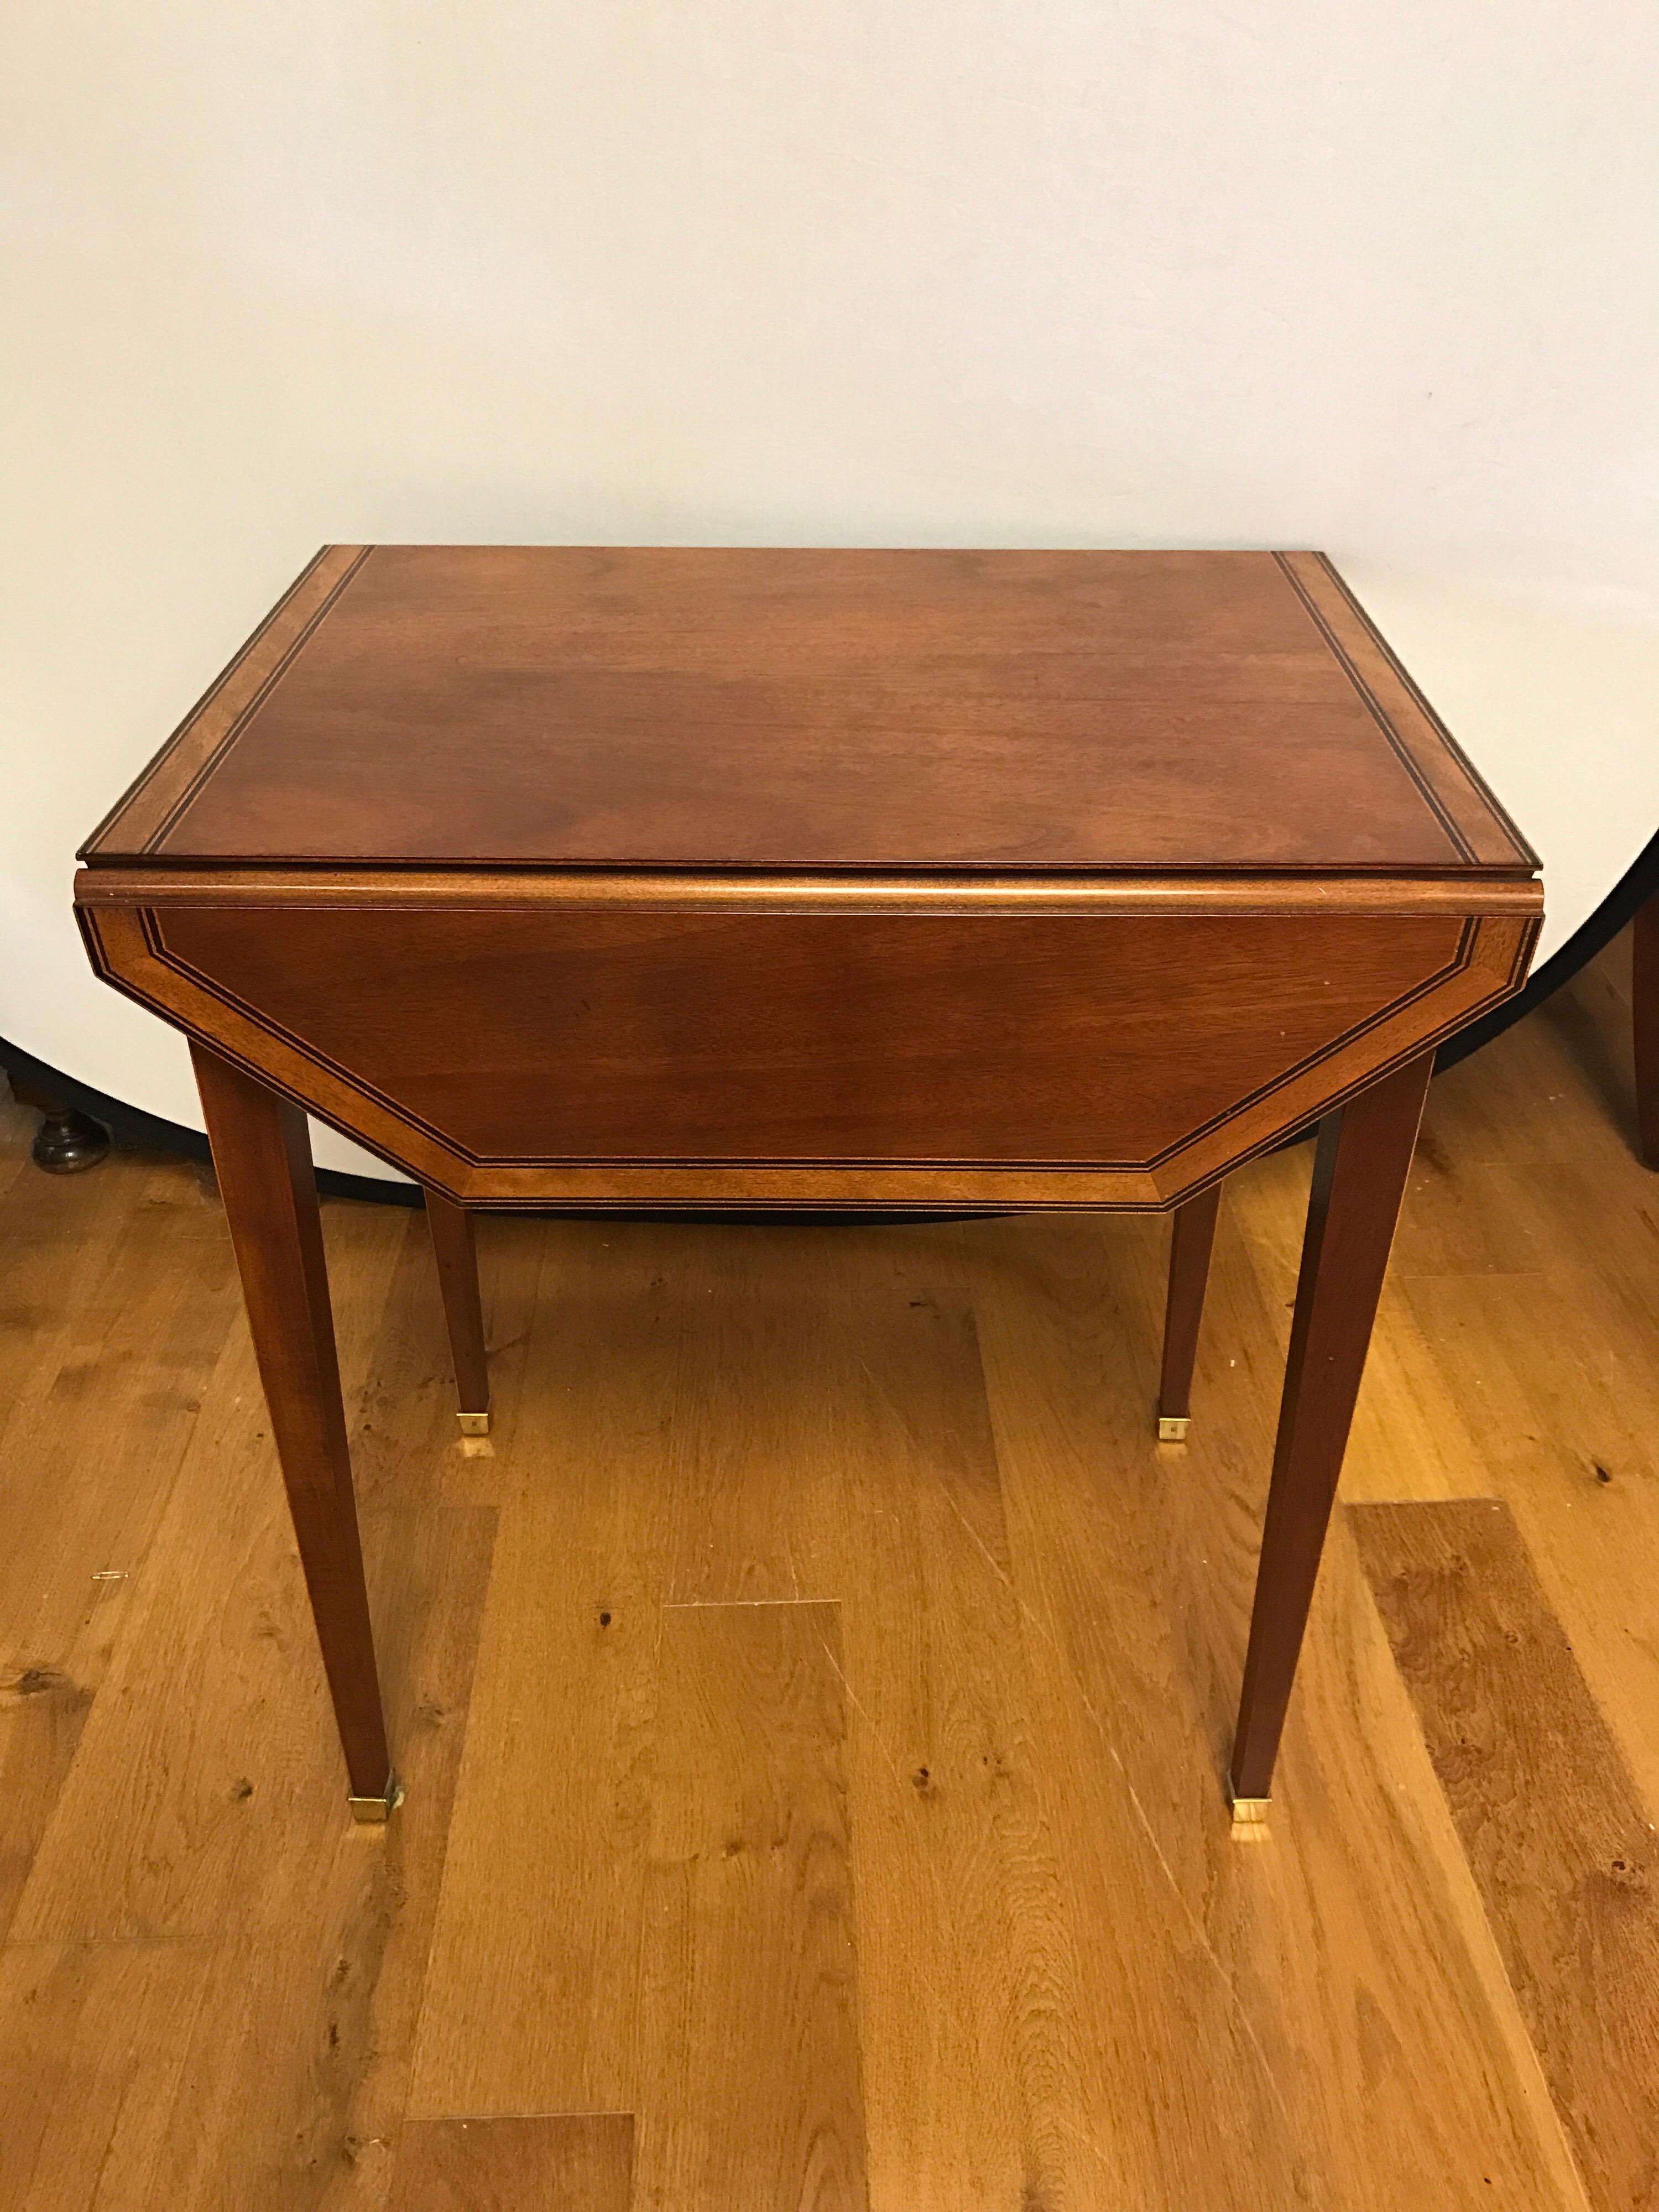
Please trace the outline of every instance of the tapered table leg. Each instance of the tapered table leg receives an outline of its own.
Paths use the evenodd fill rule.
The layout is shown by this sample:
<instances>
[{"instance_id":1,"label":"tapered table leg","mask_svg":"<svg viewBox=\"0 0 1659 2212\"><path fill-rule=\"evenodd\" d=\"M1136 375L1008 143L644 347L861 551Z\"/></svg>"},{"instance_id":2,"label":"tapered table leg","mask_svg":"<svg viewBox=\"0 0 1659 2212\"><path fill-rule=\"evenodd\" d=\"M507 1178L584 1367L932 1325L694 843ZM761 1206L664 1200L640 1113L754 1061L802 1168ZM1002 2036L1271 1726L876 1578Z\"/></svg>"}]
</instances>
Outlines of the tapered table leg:
<instances>
[{"instance_id":1,"label":"tapered table leg","mask_svg":"<svg viewBox=\"0 0 1659 2212\"><path fill-rule=\"evenodd\" d=\"M1433 1062L1427 1054L1395 1072L1326 1119L1320 1131L1231 1773L1235 1820L1262 1818L1381 1288Z\"/></svg>"},{"instance_id":2,"label":"tapered table leg","mask_svg":"<svg viewBox=\"0 0 1659 2212\"><path fill-rule=\"evenodd\" d=\"M489 1425L489 1384L471 1212L428 1187L424 1197L436 1261L459 1403L458 1419L463 1433L487 1433Z\"/></svg>"},{"instance_id":3,"label":"tapered table leg","mask_svg":"<svg viewBox=\"0 0 1659 2212\"><path fill-rule=\"evenodd\" d=\"M1646 1165L1659 1170L1659 892L1653 893L1638 911L1633 927L1632 986L1636 1085L1640 1149Z\"/></svg>"},{"instance_id":4,"label":"tapered table leg","mask_svg":"<svg viewBox=\"0 0 1659 2212\"><path fill-rule=\"evenodd\" d=\"M1191 1383L1221 1191L1218 1183L1177 1208L1173 1219L1158 1421L1159 1441L1181 1441L1188 1435Z\"/></svg>"},{"instance_id":5,"label":"tapered table leg","mask_svg":"<svg viewBox=\"0 0 1659 2212\"><path fill-rule=\"evenodd\" d=\"M390 1767L362 1557L316 1192L306 1118L301 1110L203 1047L191 1045L195 1071L243 1288L247 1313L349 1774L354 1817L384 1820L399 1793Z\"/></svg>"}]
</instances>

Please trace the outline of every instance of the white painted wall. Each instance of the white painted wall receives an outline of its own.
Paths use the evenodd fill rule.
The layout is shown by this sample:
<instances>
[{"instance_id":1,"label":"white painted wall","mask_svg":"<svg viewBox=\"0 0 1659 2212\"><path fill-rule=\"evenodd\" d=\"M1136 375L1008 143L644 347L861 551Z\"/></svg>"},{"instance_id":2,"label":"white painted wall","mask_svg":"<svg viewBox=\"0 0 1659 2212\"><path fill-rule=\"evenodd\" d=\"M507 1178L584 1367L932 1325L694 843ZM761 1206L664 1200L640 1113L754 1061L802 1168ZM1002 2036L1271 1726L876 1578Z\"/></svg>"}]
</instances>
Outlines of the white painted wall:
<instances>
[{"instance_id":1,"label":"white painted wall","mask_svg":"<svg viewBox=\"0 0 1659 2212\"><path fill-rule=\"evenodd\" d=\"M196 1113L179 1040L90 979L68 916L72 848L323 539L1316 544L1332 551L1547 858L1553 944L1583 916L1659 823L1659 544L1654 406L1659 342L1659 16L1650 0L645 0L11 1L0 29L0 478L5 501L0 652L0 1034L105 1091L183 1121Z\"/></svg>"}]
</instances>

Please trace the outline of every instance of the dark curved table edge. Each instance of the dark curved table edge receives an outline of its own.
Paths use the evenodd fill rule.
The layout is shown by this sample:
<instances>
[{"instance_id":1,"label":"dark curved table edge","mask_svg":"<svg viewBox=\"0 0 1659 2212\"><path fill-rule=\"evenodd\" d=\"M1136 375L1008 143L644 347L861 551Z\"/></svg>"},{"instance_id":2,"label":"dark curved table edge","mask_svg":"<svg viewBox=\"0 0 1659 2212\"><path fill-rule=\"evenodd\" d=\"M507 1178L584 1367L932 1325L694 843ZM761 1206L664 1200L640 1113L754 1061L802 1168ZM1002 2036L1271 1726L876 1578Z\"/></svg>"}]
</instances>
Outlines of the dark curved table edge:
<instances>
[{"instance_id":1,"label":"dark curved table edge","mask_svg":"<svg viewBox=\"0 0 1659 2212\"><path fill-rule=\"evenodd\" d=\"M1599 952L1659 889L1659 838L1656 833L1623 877L1570 939L1530 976L1521 991L1442 1046L1436 1058L1436 1073L1443 1072L1487 1044L1549 998ZM105 1124L121 1149L155 1151L208 1164L210 1157L207 1136L117 1099L33 1057L5 1038L0 1036L0 1067L20 1086L46 1095ZM608 1218L679 1220L704 1219L776 1224L807 1221L848 1225L985 1218L975 1213L895 1214L890 1212L753 1214L728 1211L665 1215L630 1210ZM423 1204L420 1185L319 1168L317 1185L323 1196L415 1207ZM1302 1143L1314 1133L1310 1127L1286 1141Z\"/></svg>"}]
</instances>

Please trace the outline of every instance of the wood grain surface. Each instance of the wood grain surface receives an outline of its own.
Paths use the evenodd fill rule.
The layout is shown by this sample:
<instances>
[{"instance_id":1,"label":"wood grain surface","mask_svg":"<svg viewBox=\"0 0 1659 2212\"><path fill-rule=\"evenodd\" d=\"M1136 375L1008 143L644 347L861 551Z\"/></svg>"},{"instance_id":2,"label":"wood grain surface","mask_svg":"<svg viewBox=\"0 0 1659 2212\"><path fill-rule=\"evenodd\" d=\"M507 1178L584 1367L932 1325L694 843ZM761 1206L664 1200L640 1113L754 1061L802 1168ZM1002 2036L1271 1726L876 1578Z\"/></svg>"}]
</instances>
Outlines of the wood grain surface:
<instances>
[{"instance_id":1,"label":"wood grain surface","mask_svg":"<svg viewBox=\"0 0 1659 2212\"><path fill-rule=\"evenodd\" d=\"M91 900L80 916L96 966L119 988L449 1198L471 1206L1160 1206L1187 1194L1456 1028L1518 986L1538 925L1536 884L1466 885L1462 914L1292 901L1282 913L1259 884L1248 921L1154 902L1153 911L1099 911L1081 894L1067 913L951 912L952 890L935 887L935 911L773 911L763 890L750 908L682 915L621 890L609 904L404 908L226 901L214 888L154 910Z\"/></svg>"},{"instance_id":2,"label":"wood grain surface","mask_svg":"<svg viewBox=\"0 0 1659 2212\"><path fill-rule=\"evenodd\" d=\"M1659 1838L1610 1725L1590 1693L1507 1506L1499 1499L1354 1507L1360 1553L1401 1671L1413 1697L1428 1746L1580 2168L1597 2204L1647 2212L1659 2199Z\"/></svg>"},{"instance_id":3,"label":"wood grain surface","mask_svg":"<svg viewBox=\"0 0 1659 2212\"><path fill-rule=\"evenodd\" d=\"M649 1837L640 1933L639 2031L659 2069L665 2094L658 2114L641 2115L635 2202L642 2212L722 2212L733 2201L801 2207L801 2212L863 2212L867 2204L854 1903L844 1747L848 1709L835 1604L786 1602L669 1606L661 1613ZM671 2110L690 2124L660 2125Z\"/></svg>"},{"instance_id":4,"label":"wood grain surface","mask_svg":"<svg viewBox=\"0 0 1659 2212\"><path fill-rule=\"evenodd\" d=\"M154 848L190 801L230 741L265 696L365 558L366 547L330 546L323 548L181 724L154 760L87 842L88 854L112 848L143 853Z\"/></svg>"},{"instance_id":5,"label":"wood grain surface","mask_svg":"<svg viewBox=\"0 0 1659 2212\"><path fill-rule=\"evenodd\" d=\"M1454 915L1372 917L1141 918L746 915L255 913L210 908L157 916L155 951L475 1162L1071 1165L1149 1166L1413 1000L1458 984L1474 932Z\"/></svg>"},{"instance_id":6,"label":"wood grain surface","mask_svg":"<svg viewBox=\"0 0 1659 2212\"><path fill-rule=\"evenodd\" d=\"M410 2121L400 2130L393 2197L401 2212L629 2212L633 2201L633 2120L627 2113Z\"/></svg>"},{"instance_id":7,"label":"wood grain surface","mask_svg":"<svg viewBox=\"0 0 1659 2212\"><path fill-rule=\"evenodd\" d=\"M1223 552L386 547L325 550L86 849L76 897L93 966L117 988L459 1205L904 1208L1170 1205L1456 1030L1518 986L1538 925L1537 864L1322 556Z\"/></svg>"},{"instance_id":8,"label":"wood grain surface","mask_svg":"<svg viewBox=\"0 0 1659 2212\"><path fill-rule=\"evenodd\" d=\"M477 1229L496 1423L475 1451L457 1440L441 1309L419 1214L331 1202L322 1214L392 1738L410 1796L388 1832L349 1830L301 1579L217 1202L196 1169L117 1152L93 1176L50 1179L23 1165L33 1117L0 1109L0 1457L9 1936L0 1952L0 2200L22 2212L386 2212L540 2188L613 2212L631 2139L634 2191L754 2212L865 2188L872 2212L1114 2206L1632 2212L1652 2129L1650 1829L1659 1807L1659 1661L1644 1632L1659 1569L1658 1240L1650 1177L1634 1156L1626 945L1432 1090L1345 1470L1345 1494L1389 1512L1335 1516L1264 1841L1236 1843L1218 1801L1311 1160L1306 1148L1264 1158L1233 1179L1219 1218L1186 1450L1160 1453L1151 1432L1168 1232L1137 1217L836 1229L490 1218ZM694 2060L719 2031L747 2056L744 2077Z\"/></svg>"},{"instance_id":9,"label":"wood grain surface","mask_svg":"<svg viewBox=\"0 0 1659 2212\"><path fill-rule=\"evenodd\" d=\"M1321 557L1260 553L386 546L329 550L175 743L168 759L88 842L88 857L686 866L1402 869L1534 865ZM335 592L314 621L310 599Z\"/></svg>"}]
</instances>

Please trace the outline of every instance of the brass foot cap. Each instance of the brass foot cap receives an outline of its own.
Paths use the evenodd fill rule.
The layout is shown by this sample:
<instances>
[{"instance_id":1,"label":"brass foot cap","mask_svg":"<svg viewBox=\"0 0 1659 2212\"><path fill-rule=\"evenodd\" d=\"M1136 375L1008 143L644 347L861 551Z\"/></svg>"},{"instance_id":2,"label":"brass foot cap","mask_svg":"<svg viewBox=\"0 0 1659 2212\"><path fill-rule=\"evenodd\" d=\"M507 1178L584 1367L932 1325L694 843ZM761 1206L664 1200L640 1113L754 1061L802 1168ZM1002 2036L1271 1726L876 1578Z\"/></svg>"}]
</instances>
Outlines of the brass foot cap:
<instances>
[{"instance_id":1,"label":"brass foot cap","mask_svg":"<svg viewBox=\"0 0 1659 2212\"><path fill-rule=\"evenodd\" d=\"M490 1426L490 1415L487 1408L484 1412L474 1413L460 1412L456 1416L461 1432L465 1435L488 1435Z\"/></svg>"},{"instance_id":2,"label":"brass foot cap","mask_svg":"<svg viewBox=\"0 0 1659 2212\"><path fill-rule=\"evenodd\" d=\"M404 1790L401 1783L394 1774L389 1780L384 1795L367 1796L352 1796L348 1798L352 1820L361 1824L384 1824L404 1799Z\"/></svg>"},{"instance_id":3,"label":"brass foot cap","mask_svg":"<svg viewBox=\"0 0 1659 2212\"><path fill-rule=\"evenodd\" d=\"M1249 1827L1261 1825L1267 1821L1271 1801L1267 1798L1249 1798L1233 1796L1231 1799L1232 1823L1237 1827Z\"/></svg>"},{"instance_id":4,"label":"brass foot cap","mask_svg":"<svg viewBox=\"0 0 1659 2212\"><path fill-rule=\"evenodd\" d=\"M1182 1442L1186 1440L1189 1426L1189 1416L1172 1417L1160 1415L1158 1423L1158 1441L1168 1443Z\"/></svg>"}]
</instances>

